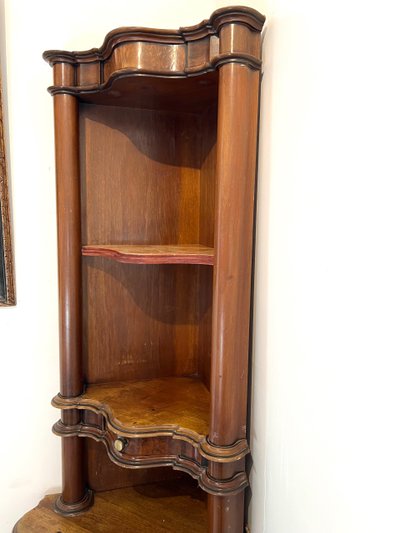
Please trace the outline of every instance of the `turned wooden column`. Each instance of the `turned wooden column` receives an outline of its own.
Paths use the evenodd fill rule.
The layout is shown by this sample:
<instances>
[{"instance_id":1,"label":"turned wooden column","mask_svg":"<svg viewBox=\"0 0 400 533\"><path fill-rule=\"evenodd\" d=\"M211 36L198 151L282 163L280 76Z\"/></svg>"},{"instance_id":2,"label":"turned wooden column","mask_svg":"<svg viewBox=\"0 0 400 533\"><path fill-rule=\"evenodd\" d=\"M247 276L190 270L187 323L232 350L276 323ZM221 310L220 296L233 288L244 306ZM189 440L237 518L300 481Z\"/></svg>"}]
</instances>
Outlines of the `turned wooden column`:
<instances>
[{"instance_id":1,"label":"turned wooden column","mask_svg":"<svg viewBox=\"0 0 400 533\"><path fill-rule=\"evenodd\" d=\"M68 399L83 393L81 314L81 245L79 157L78 103L76 97L65 94L56 94L54 99L56 168L57 190L59 306L60 362L60 394ZM76 437L62 438L62 448L63 478L62 493L56 504L56 509L63 514L76 513L86 508L90 503L90 495L86 490L83 463L83 439ZM78 409L62 413L62 423L69 427L80 423L80 415ZM64 79L69 73L68 69L55 65L55 78L60 71Z\"/></svg>"},{"instance_id":2,"label":"turned wooden column","mask_svg":"<svg viewBox=\"0 0 400 533\"><path fill-rule=\"evenodd\" d=\"M253 227L258 109L259 71L238 62L230 62L220 66L219 81L217 152L217 170L214 287L212 343L210 442L214 445L230 446L246 436L248 368L249 350ZM209 496L209 532L214 533L243 533L243 509L244 491L234 496ZM243 467L243 459L236 466L229 464L220 472L220 476L228 479Z\"/></svg>"}]
</instances>

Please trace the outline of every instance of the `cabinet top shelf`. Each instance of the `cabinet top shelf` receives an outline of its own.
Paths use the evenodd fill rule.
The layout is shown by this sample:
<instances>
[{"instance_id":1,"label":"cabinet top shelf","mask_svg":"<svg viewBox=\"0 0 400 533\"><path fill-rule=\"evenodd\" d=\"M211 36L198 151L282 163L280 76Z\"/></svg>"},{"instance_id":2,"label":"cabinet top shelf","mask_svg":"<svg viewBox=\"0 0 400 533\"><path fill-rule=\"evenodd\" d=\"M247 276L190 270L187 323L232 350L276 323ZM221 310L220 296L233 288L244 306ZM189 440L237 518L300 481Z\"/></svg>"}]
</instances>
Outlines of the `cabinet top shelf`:
<instances>
[{"instance_id":1,"label":"cabinet top shelf","mask_svg":"<svg viewBox=\"0 0 400 533\"><path fill-rule=\"evenodd\" d=\"M140 264L184 264L213 265L214 261L214 248L196 244L194 245L87 245L82 247L82 255L87 256L98 256L112 259L121 263Z\"/></svg>"}]
</instances>

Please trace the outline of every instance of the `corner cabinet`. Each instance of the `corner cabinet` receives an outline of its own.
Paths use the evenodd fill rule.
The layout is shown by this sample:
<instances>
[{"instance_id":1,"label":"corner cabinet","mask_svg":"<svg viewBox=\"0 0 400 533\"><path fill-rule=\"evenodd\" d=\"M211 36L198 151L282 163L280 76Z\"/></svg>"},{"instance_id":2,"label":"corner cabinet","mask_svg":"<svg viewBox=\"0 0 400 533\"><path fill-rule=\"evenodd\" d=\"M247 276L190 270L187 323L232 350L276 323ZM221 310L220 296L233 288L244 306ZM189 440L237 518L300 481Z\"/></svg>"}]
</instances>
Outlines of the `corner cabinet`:
<instances>
[{"instance_id":1,"label":"corner cabinet","mask_svg":"<svg viewBox=\"0 0 400 533\"><path fill-rule=\"evenodd\" d=\"M47 51L43 56L54 70L54 85L49 90L54 99L57 186L61 387L52 404L62 411L53 431L62 438L63 483L61 496L47 497L15 526L15 532L41 531L45 522L51 532L76 525L77 531L155 531L241 533L244 528L244 496L248 481L245 464L249 448L246 431L252 275L253 229L260 79L260 34L265 18L251 8L235 7L217 10L208 21L176 31L122 27L108 34L101 48L81 52Z\"/></svg>"}]
</instances>

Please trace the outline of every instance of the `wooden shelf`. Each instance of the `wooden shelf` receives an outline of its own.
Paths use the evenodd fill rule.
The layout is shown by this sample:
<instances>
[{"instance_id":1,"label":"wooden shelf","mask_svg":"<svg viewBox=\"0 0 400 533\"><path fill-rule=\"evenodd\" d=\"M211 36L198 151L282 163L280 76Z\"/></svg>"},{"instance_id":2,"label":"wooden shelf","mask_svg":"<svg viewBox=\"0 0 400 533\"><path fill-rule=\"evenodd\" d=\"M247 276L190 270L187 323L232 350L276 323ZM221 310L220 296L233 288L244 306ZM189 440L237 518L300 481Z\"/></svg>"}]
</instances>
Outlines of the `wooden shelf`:
<instances>
[{"instance_id":1,"label":"wooden shelf","mask_svg":"<svg viewBox=\"0 0 400 533\"><path fill-rule=\"evenodd\" d=\"M182 435L195 436L196 440L203 440L208 433L209 421L210 395L204 384L198 378L172 377L145 380L89 385L84 394L76 398L68 399L55 398L53 402L57 407L66 408L91 409L104 415L111 429L121 434L136 436L149 434Z\"/></svg>"},{"instance_id":2,"label":"wooden shelf","mask_svg":"<svg viewBox=\"0 0 400 533\"><path fill-rule=\"evenodd\" d=\"M99 256L112 259L122 263L141 264L186 264L213 265L214 261L214 249L203 245L196 244L192 245L87 245L82 247L82 255L87 256Z\"/></svg>"},{"instance_id":3,"label":"wooden shelf","mask_svg":"<svg viewBox=\"0 0 400 533\"><path fill-rule=\"evenodd\" d=\"M147 533L168 532L207 533L207 512L205 494L190 480L183 479L176 481L144 485L127 489L107 491L96 494L93 507L79 516L63 517L53 511L56 495L46 496L37 507L25 515L15 526L13 533L31 533L52 532L79 533L99 531L105 533L136 532Z\"/></svg>"}]
</instances>

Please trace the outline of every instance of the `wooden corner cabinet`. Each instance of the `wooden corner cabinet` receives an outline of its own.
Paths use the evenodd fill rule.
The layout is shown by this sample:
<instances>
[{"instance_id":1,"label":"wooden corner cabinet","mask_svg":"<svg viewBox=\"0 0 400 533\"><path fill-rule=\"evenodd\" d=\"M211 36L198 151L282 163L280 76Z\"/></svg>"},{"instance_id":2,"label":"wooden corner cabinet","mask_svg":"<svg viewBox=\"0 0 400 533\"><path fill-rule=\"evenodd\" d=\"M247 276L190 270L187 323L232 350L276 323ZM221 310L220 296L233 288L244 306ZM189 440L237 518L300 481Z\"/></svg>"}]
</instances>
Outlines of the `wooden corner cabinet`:
<instances>
[{"instance_id":1,"label":"wooden corner cabinet","mask_svg":"<svg viewBox=\"0 0 400 533\"><path fill-rule=\"evenodd\" d=\"M16 524L14 532L57 531L179 532L242 533L244 529L244 496L248 481L245 464L249 448L246 432L253 244L253 228L260 76L260 34L265 17L248 7L227 7L214 12L208 21L175 31L128 27L110 32L101 47L82 52L48 51L43 56L54 70L54 85L49 90L54 99L57 186L61 387L52 404L61 410L61 418L52 429L62 438L63 486L59 497L48 497Z\"/></svg>"}]
</instances>

